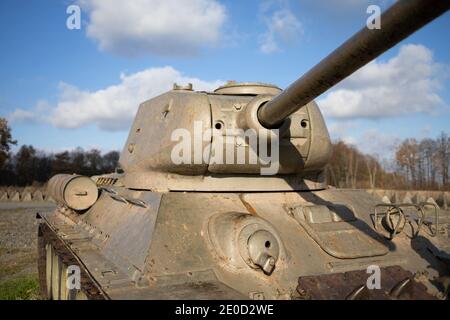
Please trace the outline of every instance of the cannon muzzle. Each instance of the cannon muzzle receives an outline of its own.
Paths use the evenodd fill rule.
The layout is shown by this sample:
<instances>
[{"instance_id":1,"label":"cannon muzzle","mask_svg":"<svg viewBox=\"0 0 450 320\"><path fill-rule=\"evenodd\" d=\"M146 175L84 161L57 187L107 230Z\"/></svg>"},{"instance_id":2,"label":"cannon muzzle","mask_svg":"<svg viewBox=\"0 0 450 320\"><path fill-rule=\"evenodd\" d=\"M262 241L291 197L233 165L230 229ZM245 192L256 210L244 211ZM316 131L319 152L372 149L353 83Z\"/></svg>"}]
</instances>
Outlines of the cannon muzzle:
<instances>
[{"instance_id":1,"label":"cannon muzzle","mask_svg":"<svg viewBox=\"0 0 450 320\"><path fill-rule=\"evenodd\" d=\"M381 29L370 29L365 27L348 40L328 56L292 84L288 88L261 107L258 112L258 118L261 124L267 128L274 128L279 126L283 120L311 101L401 41L422 27L446 12L450 7L450 0L399 0L381 15Z\"/></svg>"}]
</instances>

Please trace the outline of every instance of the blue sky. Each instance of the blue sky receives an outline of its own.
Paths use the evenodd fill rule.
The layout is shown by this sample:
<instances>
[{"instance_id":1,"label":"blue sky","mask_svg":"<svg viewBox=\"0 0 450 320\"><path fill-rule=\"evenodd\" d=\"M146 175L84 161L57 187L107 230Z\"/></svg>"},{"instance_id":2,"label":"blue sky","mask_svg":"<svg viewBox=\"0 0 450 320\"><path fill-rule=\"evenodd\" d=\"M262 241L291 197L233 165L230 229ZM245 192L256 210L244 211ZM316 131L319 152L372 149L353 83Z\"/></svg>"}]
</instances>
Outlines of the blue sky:
<instances>
[{"instance_id":1,"label":"blue sky","mask_svg":"<svg viewBox=\"0 0 450 320\"><path fill-rule=\"evenodd\" d=\"M255 1L207 0L178 1L136 0L126 7L123 1L69 0L2 0L0 4L0 39L2 46L0 53L0 116L8 118L19 144L31 144L42 150L57 151L77 147L121 150L139 102L170 89L172 82L193 82L196 89L212 89L225 80L269 82L283 88L300 76L363 26L368 16L366 9L370 3L386 8L392 1L340 0L284 0ZM379 58L372 64L318 99L333 139L343 139L358 146L365 152L383 155L400 139L408 137L435 137L442 131L449 133L450 113L450 14L447 13ZM70 30L66 27L67 7L73 4L81 5L81 30Z\"/></svg>"}]
</instances>

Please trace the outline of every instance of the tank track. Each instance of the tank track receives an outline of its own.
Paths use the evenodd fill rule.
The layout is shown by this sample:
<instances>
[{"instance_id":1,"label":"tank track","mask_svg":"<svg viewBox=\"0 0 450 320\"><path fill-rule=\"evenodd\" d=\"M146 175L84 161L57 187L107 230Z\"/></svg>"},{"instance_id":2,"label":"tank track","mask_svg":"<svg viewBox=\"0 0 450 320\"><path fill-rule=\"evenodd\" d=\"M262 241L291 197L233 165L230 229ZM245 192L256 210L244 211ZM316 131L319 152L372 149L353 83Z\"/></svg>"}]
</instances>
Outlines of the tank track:
<instances>
[{"instance_id":1,"label":"tank track","mask_svg":"<svg viewBox=\"0 0 450 320\"><path fill-rule=\"evenodd\" d=\"M81 290L89 300L105 300L109 298L102 292L84 267L76 258L63 242L47 224L43 222L40 222L38 230L38 269L40 288L40 294L43 299L52 299L52 297L48 295L47 280L47 256L46 247L49 243L56 254L61 260L62 263L67 266L76 265L80 268L81 274Z\"/></svg>"}]
</instances>

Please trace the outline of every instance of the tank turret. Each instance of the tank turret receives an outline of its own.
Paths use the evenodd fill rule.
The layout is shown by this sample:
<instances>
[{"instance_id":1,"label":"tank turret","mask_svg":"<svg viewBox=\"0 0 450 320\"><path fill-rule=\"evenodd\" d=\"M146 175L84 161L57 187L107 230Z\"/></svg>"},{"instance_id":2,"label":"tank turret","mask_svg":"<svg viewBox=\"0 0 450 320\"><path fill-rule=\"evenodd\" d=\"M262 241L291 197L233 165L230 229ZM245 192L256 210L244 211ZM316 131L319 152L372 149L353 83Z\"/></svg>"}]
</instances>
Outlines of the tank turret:
<instances>
[{"instance_id":1,"label":"tank turret","mask_svg":"<svg viewBox=\"0 0 450 320\"><path fill-rule=\"evenodd\" d=\"M147 101L140 105L127 141L120 158L120 164L124 171L123 184L138 189L167 190L209 190L222 191L239 189L248 191L268 190L317 189L324 188L321 172L327 162L330 150L330 139L324 121L316 103L311 102L291 116L279 129L276 137L279 148L275 147L274 139L270 140L274 130L265 129L257 120L257 108L281 92L279 88L271 85L259 83L241 83L229 82L211 93L180 89L176 85L173 90ZM261 147L264 147L267 159L270 154L272 162L263 163L263 156ZM264 170L275 170L265 175Z\"/></svg>"},{"instance_id":2,"label":"tank turret","mask_svg":"<svg viewBox=\"0 0 450 320\"><path fill-rule=\"evenodd\" d=\"M330 138L324 120L314 99L331 87L351 74L448 9L449 1L431 1L412 0L397 2L381 16L381 30L364 28L291 85L284 91L272 85L260 83L238 83L231 81L211 93L193 91L192 85L184 86L174 85L173 90L141 104L120 159L120 163L125 172L123 184L132 188L147 190L260 191L317 190L326 187L323 171L329 159L331 148ZM257 134L254 140L250 137L252 132Z\"/></svg>"}]
</instances>

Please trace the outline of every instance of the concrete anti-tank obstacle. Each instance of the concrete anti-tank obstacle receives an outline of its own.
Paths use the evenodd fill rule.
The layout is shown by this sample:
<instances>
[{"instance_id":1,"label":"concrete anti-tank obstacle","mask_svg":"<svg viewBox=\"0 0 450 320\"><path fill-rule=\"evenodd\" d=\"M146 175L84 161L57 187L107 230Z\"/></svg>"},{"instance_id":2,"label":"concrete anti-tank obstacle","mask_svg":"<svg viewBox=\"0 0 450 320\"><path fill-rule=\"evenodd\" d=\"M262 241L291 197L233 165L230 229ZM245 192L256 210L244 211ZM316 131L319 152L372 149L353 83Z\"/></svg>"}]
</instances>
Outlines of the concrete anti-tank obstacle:
<instances>
[{"instance_id":1,"label":"concrete anti-tank obstacle","mask_svg":"<svg viewBox=\"0 0 450 320\"><path fill-rule=\"evenodd\" d=\"M33 193L32 198L33 196L33 201L40 201L40 202L44 201L44 197L41 191L39 190L37 190Z\"/></svg>"},{"instance_id":2,"label":"concrete anti-tank obstacle","mask_svg":"<svg viewBox=\"0 0 450 320\"><path fill-rule=\"evenodd\" d=\"M389 198L385 195L384 197L383 195L382 202L387 204L391 204L391 202Z\"/></svg>"},{"instance_id":3,"label":"concrete anti-tank obstacle","mask_svg":"<svg viewBox=\"0 0 450 320\"><path fill-rule=\"evenodd\" d=\"M417 191L413 197L412 196L413 203L418 204L419 204L426 201L426 198L422 191Z\"/></svg>"},{"instance_id":4,"label":"concrete anti-tank obstacle","mask_svg":"<svg viewBox=\"0 0 450 320\"><path fill-rule=\"evenodd\" d=\"M12 201L17 202L21 201L20 194L18 191L14 191L16 192L12 192L14 193L11 195L9 200Z\"/></svg>"},{"instance_id":5,"label":"concrete anti-tank obstacle","mask_svg":"<svg viewBox=\"0 0 450 320\"><path fill-rule=\"evenodd\" d=\"M411 194L408 191L403 198L402 203L408 204L412 204L413 203Z\"/></svg>"},{"instance_id":6,"label":"concrete anti-tank obstacle","mask_svg":"<svg viewBox=\"0 0 450 320\"><path fill-rule=\"evenodd\" d=\"M32 197L30 192L26 191L25 190L22 194L21 199L21 201L25 202L29 202L32 201Z\"/></svg>"},{"instance_id":7,"label":"concrete anti-tank obstacle","mask_svg":"<svg viewBox=\"0 0 450 320\"><path fill-rule=\"evenodd\" d=\"M8 194L5 190L2 195L0 197L0 201L8 201L9 199Z\"/></svg>"},{"instance_id":8,"label":"concrete anti-tank obstacle","mask_svg":"<svg viewBox=\"0 0 450 320\"><path fill-rule=\"evenodd\" d=\"M437 206L438 206L436 202L433 197L429 197L427 200L427 203L431 203L436 205Z\"/></svg>"},{"instance_id":9,"label":"concrete anti-tank obstacle","mask_svg":"<svg viewBox=\"0 0 450 320\"><path fill-rule=\"evenodd\" d=\"M399 191L394 191L392 196L391 201L393 203L400 203L402 198L401 197L401 192Z\"/></svg>"},{"instance_id":10,"label":"concrete anti-tank obstacle","mask_svg":"<svg viewBox=\"0 0 450 320\"><path fill-rule=\"evenodd\" d=\"M17 191L17 188L12 186L8 186L6 189L7 192L10 198L11 198L12 194Z\"/></svg>"}]
</instances>

